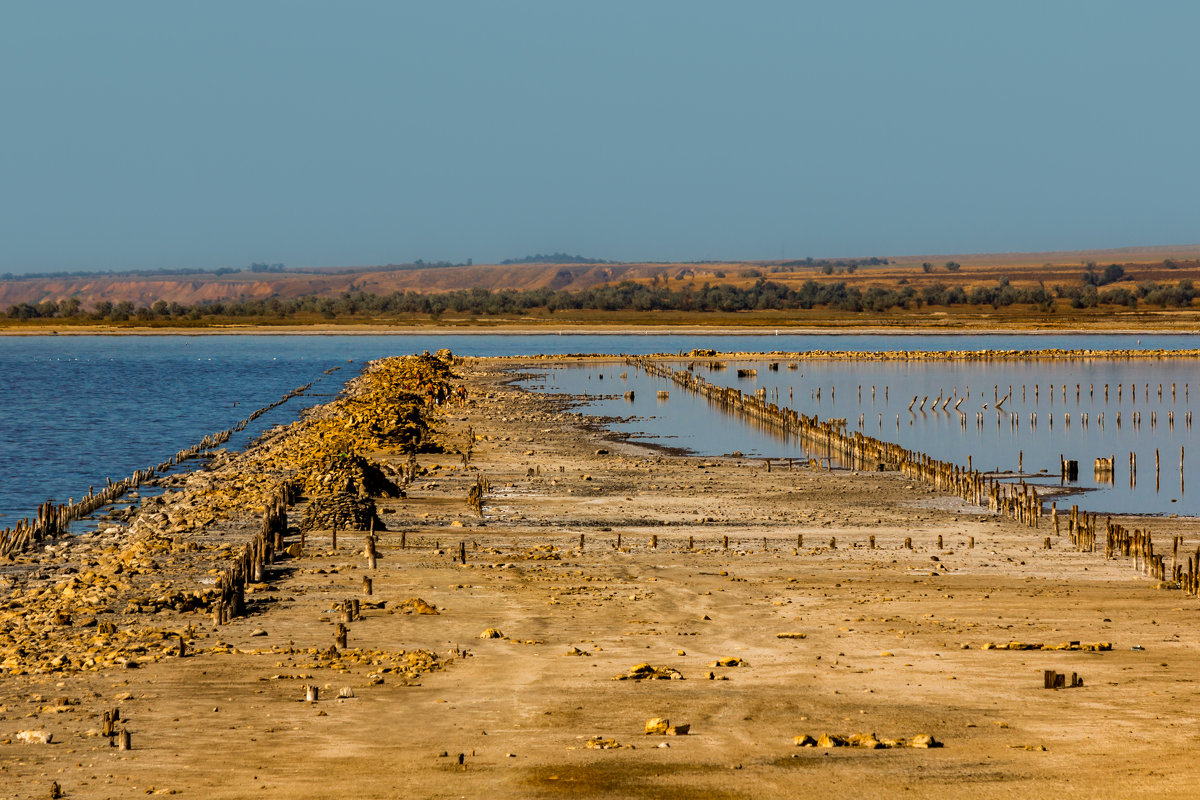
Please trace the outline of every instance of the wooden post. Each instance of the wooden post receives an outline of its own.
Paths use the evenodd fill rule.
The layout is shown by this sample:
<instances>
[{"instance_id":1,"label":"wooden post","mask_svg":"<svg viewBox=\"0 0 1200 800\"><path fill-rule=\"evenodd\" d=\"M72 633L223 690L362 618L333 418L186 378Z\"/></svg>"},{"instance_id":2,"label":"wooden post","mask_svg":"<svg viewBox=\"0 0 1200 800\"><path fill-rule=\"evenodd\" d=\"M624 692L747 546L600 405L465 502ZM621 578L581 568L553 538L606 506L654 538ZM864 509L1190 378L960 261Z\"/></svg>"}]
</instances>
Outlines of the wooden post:
<instances>
[{"instance_id":1,"label":"wooden post","mask_svg":"<svg viewBox=\"0 0 1200 800\"><path fill-rule=\"evenodd\" d=\"M348 633L348 629L343 623L339 623L336 630L335 643L337 649L342 650L347 649Z\"/></svg>"},{"instance_id":2,"label":"wooden post","mask_svg":"<svg viewBox=\"0 0 1200 800\"><path fill-rule=\"evenodd\" d=\"M869 549L876 550L876 539L874 535L870 535L869 540Z\"/></svg>"},{"instance_id":3,"label":"wooden post","mask_svg":"<svg viewBox=\"0 0 1200 800\"><path fill-rule=\"evenodd\" d=\"M466 565L466 556L465 541L460 541L459 554L459 560L461 565Z\"/></svg>"},{"instance_id":4,"label":"wooden post","mask_svg":"<svg viewBox=\"0 0 1200 800\"><path fill-rule=\"evenodd\" d=\"M131 735L127 728L122 728L118 736L119 742L118 749L120 750L127 751L132 749L131 744Z\"/></svg>"},{"instance_id":5,"label":"wooden post","mask_svg":"<svg viewBox=\"0 0 1200 800\"><path fill-rule=\"evenodd\" d=\"M373 582L371 577L367 576L363 576L362 583L362 590L365 595L370 596L373 594Z\"/></svg>"},{"instance_id":6,"label":"wooden post","mask_svg":"<svg viewBox=\"0 0 1200 800\"><path fill-rule=\"evenodd\" d=\"M579 549L582 553L585 547L585 534L580 533L579 538Z\"/></svg>"},{"instance_id":7,"label":"wooden post","mask_svg":"<svg viewBox=\"0 0 1200 800\"><path fill-rule=\"evenodd\" d=\"M911 537L906 537L904 545L906 549L912 549L912 541Z\"/></svg>"},{"instance_id":8,"label":"wooden post","mask_svg":"<svg viewBox=\"0 0 1200 800\"><path fill-rule=\"evenodd\" d=\"M306 702L312 703L318 701L319 691L319 687L315 685L306 685Z\"/></svg>"},{"instance_id":9,"label":"wooden post","mask_svg":"<svg viewBox=\"0 0 1200 800\"><path fill-rule=\"evenodd\" d=\"M335 523L331 530L331 550L337 550L337 528Z\"/></svg>"},{"instance_id":10,"label":"wooden post","mask_svg":"<svg viewBox=\"0 0 1200 800\"><path fill-rule=\"evenodd\" d=\"M724 537L723 535L722 545L722 549L728 549L728 537L726 534Z\"/></svg>"},{"instance_id":11,"label":"wooden post","mask_svg":"<svg viewBox=\"0 0 1200 800\"><path fill-rule=\"evenodd\" d=\"M658 539L657 534L652 534L651 539L651 549L657 549Z\"/></svg>"},{"instance_id":12,"label":"wooden post","mask_svg":"<svg viewBox=\"0 0 1200 800\"><path fill-rule=\"evenodd\" d=\"M943 549L943 537L940 533L937 538L937 547L939 550Z\"/></svg>"}]
</instances>

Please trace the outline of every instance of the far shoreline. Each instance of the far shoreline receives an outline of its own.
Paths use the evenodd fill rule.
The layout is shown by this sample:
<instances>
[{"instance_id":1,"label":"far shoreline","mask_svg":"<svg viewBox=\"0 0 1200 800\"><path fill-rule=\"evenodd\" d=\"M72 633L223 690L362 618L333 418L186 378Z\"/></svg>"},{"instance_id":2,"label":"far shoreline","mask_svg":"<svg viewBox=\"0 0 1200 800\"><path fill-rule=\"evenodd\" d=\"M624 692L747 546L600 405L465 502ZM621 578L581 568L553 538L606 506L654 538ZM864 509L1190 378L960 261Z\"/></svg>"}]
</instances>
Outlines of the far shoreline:
<instances>
[{"instance_id":1,"label":"far shoreline","mask_svg":"<svg viewBox=\"0 0 1200 800\"><path fill-rule=\"evenodd\" d=\"M630 336L710 335L715 336L759 336L763 337L805 335L846 336L934 336L1021 335L1025 336L1104 335L1199 336L1200 330L1182 330L1176 327L1108 327L1089 325L1052 328L1020 325L955 328L920 326L808 326L722 325L711 327L691 324L611 325L589 323L554 327L538 324L503 323L493 326L471 325L416 325L410 326L376 325L214 326L193 328L183 327L67 326L48 329L44 326L17 326L0 328L0 337L100 336L450 336Z\"/></svg>"}]
</instances>

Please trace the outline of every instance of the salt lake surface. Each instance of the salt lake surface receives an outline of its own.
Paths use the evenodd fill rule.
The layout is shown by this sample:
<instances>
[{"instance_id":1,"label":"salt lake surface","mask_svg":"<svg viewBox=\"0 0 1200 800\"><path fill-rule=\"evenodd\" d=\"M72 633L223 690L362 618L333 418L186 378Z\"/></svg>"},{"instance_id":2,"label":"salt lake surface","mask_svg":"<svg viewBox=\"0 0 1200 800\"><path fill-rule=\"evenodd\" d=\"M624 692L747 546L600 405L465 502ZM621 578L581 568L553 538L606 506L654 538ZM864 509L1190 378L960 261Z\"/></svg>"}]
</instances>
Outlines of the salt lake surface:
<instances>
[{"instance_id":1,"label":"salt lake surface","mask_svg":"<svg viewBox=\"0 0 1200 800\"><path fill-rule=\"evenodd\" d=\"M1081 494L1071 500L1092 512L1200 515L1200 360L1179 358L1099 360L943 361L802 360L725 360L725 369L709 370L705 361L682 361L670 365L677 370L689 367L711 383L751 393L764 389L767 399L811 416L846 419L847 428L980 471L1023 472L1031 482L1077 489ZM634 438L714 456L739 452L752 457L779 458L814 456L796 439L723 417L725 413L669 381L630 367L555 368L528 385L550 392L590 396L587 412L616 418L610 427ZM1079 462L1079 481L1060 481L1060 456ZM1113 458L1115 471L1098 477L1092 468L1097 457ZM1197 483L1188 494L1188 451ZM1130 469L1130 453L1136 457L1136 476Z\"/></svg>"},{"instance_id":2,"label":"salt lake surface","mask_svg":"<svg viewBox=\"0 0 1200 800\"><path fill-rule=\"evenodd\" d=\"M1196 335L977 335L789 335L555 334L503 335L475 333L446 335L262 335L70 336L0 337L0 528L32 514L38 502L81 497L89 488L159 462L215 431L222 430L302 384L313 383L312 390L263 416L226 446L239 447L271 426L292 421L302 408L327 401L372 358L447 348L464 355L685 352L699 348L739 351L1019 349L1023 348L1182 349L1200 346ZM729 452L722 437L740 441L743 452L773 452L766 446L746 446L744 439L760 433L714 412L689 416L676 413L683 395L673 391L670 408L684 435L699 428L701 439L666 441L704 452ZM865 376L828 374L824 381L839 380L838 397ZM805 410L838 417L885 411L865 407L851 415L829 406ZM634 413L664 421L668 416L639 407ZM1154 475L1140 460L1139 486ZM809 391L809 382L791 386L794 394ZM1183 435L1178 404L1175 434ZM938 376L935 382L949 387L949 376ZM1149 430L1148 413L1144 413L1142 432ZM803 380L820 382L813 372ZM654 435L673 435L665 428ZM342 368L326 377L325 370Z\"/></svg>"}]
</instances>

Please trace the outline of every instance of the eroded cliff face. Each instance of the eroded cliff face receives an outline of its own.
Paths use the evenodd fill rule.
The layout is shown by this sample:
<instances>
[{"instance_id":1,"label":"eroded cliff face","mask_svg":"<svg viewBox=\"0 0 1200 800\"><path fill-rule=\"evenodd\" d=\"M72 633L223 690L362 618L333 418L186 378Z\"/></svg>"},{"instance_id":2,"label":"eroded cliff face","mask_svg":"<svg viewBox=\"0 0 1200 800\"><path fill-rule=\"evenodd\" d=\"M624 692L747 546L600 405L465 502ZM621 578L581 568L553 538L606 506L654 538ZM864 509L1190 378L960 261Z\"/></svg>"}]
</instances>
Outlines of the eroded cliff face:
<instances>
[{"instance_id":1,"label":"eroded cliff face","mask_svg":"<svg viewBox=\"0 0 1200 800\"><path fill-rule=\"evenodd\" d=\"M101 301L129 301L144 306L159 300L189 304L200 302L276 297L287 298L311 295L336 295L353 290L382 294L398 291L436 292L478 287L492 290L515 289L584 289L613 281L650 278L663 273L674 279L684 267L664 264L537 264L529 265L485 265L431 268L367 268L325 273L204 275L149 277L92 276L42 279L32 278L0 281L0 310L15 304L78 298L85 309ZM712 270L729 265L711 265Z\"/></svg>"}]
</instances>

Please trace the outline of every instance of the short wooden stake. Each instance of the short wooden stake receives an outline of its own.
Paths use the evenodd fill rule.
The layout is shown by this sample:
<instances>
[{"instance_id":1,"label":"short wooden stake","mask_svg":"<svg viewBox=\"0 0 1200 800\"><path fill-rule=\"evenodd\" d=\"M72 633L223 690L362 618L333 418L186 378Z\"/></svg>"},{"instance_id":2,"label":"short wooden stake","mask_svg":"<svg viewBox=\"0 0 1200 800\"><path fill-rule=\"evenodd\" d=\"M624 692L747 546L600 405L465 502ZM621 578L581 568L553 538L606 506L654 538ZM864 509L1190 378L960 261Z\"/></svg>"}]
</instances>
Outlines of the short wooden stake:
<instances>
[{"instance_id":1,"label":"short wooden stake","mask_svg":"<svg viewBox=\"0 0 1200 800\"><path fill-rule=\"evenodd\" d=\"M362 587L363 593L368 596L371 596L373 592L373 582L371 577L367 576L363 576Z\"/></svg>"}]
</instances>

